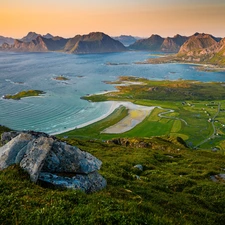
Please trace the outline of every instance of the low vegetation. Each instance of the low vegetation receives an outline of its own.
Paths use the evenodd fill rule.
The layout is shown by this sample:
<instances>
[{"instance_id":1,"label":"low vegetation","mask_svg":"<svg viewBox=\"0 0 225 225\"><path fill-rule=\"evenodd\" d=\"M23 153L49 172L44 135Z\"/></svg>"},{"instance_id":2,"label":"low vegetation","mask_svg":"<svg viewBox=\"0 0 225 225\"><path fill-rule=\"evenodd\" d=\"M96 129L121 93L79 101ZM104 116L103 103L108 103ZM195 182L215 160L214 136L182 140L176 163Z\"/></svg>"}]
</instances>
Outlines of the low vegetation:
<instances>
[{"instance_id":1,"label":"low vegetation","mask_svg":"<svg viewBox=\"0 0 225 225\"><path fill-rule=\"evenodd\" d=\"M224 167L225 157L217 153L213 153L206 151L198 151L188 149L175 139L161 138L139 139L139 143L147 142L149 147L142 147L134 144L138 139L128 139L130 144L124 145L91 140L87 141L72 138L65 140L71 144L78 146L82 149L91 153L104 162L100 172L106 179L108 183L107 188L102 191L88 195L78 191L64 190L55 190L38 186L30 182L28 176L17 166L13 166L0 172L0 224L77 224L191 224L225 224L225 202L224 198L225 192L225 186L223 181L215 183L210 178L210 176L224 172ZM143 171L133 167L140 163L143 167Z\"/></svg>"},{"instance_id":2,"label":"low vegetation","mask_svg":"<svg viewBox=\"0 0 225 225\"><path fill-rule=\"evenodd\" d=\"M6 99L21 100L19 99L27 97L38 96L44 94L45 94L45 92L38 90L28 90L26 91L22 91L14 95L8 94L4 95L3 98Z\"/></svg>"}]
</instances>

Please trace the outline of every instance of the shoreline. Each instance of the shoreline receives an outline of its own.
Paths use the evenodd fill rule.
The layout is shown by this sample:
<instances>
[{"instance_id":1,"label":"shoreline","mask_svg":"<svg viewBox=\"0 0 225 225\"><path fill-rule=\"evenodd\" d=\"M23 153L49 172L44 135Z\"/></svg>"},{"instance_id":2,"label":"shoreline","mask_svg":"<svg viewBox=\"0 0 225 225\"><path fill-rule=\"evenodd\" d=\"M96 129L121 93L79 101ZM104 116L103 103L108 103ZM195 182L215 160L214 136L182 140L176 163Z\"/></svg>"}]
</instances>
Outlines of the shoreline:
<instances>
[{"instance_id":1,"label":"shoreline","mask_svg":"<svg viewBox=\"0 0 225 225\"><path fill-rule=\"evenodd\" d=\"M101 116L97 117L97 118L81 124L72 128L69 128L62 131L50 133L48 134L52 135L56 135L68 132L75 129L79 129L92 124L106 118L107 117L114 112L117 108L121 106L121 103L116 101L108 101L106 102L111 103L111 105L107 113L106 113Z\"/></svg>"},{"instance_id":2,"label":"shoreline","mask_svg":"<svg viewBox=\"0 0 225 225\"><path fill-rule=\"evenodd\" d=\"M50 133L48 134L52 135L56 135L65 133L71 131L75 129L79 129L92 124L106 118L107 117L112 114L115 110L121 106L123 106L130 110L142 110L140 109L147 111L145 110L150 110L152 111L155 106L151 107L139 105L126 101L108 101L106 102L111 103L111 105L107 113L103 114L103 115L98 117L98 118L92 120L81 124L75 127L66 129L62 131ZM128 114L127 118L129 116Z\"/></svg>"}]
</instances>

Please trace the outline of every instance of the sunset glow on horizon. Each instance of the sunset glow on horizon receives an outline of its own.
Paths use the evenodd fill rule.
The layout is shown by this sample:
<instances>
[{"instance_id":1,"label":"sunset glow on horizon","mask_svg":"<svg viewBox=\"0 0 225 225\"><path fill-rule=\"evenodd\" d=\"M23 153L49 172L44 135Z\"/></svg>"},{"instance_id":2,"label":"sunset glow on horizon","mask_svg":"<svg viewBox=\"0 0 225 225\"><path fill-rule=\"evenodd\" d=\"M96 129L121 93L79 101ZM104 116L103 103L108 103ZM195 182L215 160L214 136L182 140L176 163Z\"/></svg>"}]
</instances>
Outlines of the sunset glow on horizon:
<instances>
[{"instance_id":1,"label":"sunset glow on horizon","mask_svg":"<svg viewBox=\"0 0 225 225\"><path fill-rule=\"evenodd\" d=\"M158 34L164 37L172 36L178 33L182 35L191 35L196 32L203 32L212 34L215 36L225 37L225 1L223 0L138 0L110 0L106 1L100 0L41 0L37 1L19 0L0 0L1 5L0 12L0 35L20 38L24 36L30 31L42 34L50 33L53 35L57 35L65 37L72 37L78 34L86 34L93 31L101 31L110 35L115 36L123 34L138 36L143 37L148 37L152 34Z\"/></svg>"}]
</instances>

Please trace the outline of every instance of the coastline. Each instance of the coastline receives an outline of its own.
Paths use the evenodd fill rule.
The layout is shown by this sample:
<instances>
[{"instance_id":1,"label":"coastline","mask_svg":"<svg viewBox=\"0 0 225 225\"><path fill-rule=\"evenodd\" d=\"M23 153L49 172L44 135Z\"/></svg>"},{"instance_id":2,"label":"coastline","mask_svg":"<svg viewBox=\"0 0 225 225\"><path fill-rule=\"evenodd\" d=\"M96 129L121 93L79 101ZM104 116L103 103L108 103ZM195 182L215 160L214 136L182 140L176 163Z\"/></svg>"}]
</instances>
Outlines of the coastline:
<instances>
[{"instance_id":1,"label":"coastline","mask_svg":"<svg viewBox=\"0 0 225 225\"><path fill-rule=\"evenodd\" d=\"M135 110L139 110L150 111L149 113L156 107L152 107L137 105L127 101L107 101L107 103L111 104L110 108L109 108L108 112L97 118L81 124L75 127L66 129L62 131L51 133L48 134L52 135L56 135L68 132L72 130L82 128L86 126L90 125L103 119L104 119L114 112L115 110L121 106L123 106L130 110L128 111ZM143 121L144 118L143 118L139 123L142 121ZM131 130L133 128L132 126Z\"/></svg>"},{"instance_id":2,"label":"coastline","mask_svg":"<svg viewBox=\"0 0 225 225\"><path fill-rule=\"evenodd\" d=\"M107 113L106 113L101 116L97 117L97 118L81 124L72 128L69 128L58 132L48 133L51 135L56 135L68 132L72 130L82 128L86 126L90 125L103 119L104 119L114 112L114 110L118 108L120 105L121 107L121 103L114 101L108 101L106 102L111 103L111 105Z\"/></svg>"}]
</instances>

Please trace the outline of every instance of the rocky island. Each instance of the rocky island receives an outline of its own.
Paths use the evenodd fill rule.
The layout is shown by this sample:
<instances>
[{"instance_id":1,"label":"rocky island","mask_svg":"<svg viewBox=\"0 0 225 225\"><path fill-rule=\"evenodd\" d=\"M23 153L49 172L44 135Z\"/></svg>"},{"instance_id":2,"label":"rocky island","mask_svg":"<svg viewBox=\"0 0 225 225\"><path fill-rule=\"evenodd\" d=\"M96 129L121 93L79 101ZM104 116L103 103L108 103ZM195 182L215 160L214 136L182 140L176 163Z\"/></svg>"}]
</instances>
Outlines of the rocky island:
<instances>
[{"instance_id":1,"label":"rocky island","mask_svg":"<svg viewBox=\"0 0 225 225\"><path fill-rule=\"evenodd\" d=\"M35 96L39 96L45 94L45 92L44 91L36 90L28 90L26 91L22 91L18 93L13 95L9 94L7 94L2 97L3 99L7 99L20 100L22 98Z\"/></svg>"},{"instance_id":2,"label":"rocky island","mask_svg":"<svg viewBox=\"0 0 225 225\"><path fill-rule=\"evenodd\" d=\"M61 75L53 78L54 80L65 81L69 80L70 79Z\"/></svg>"}]
</instances>

